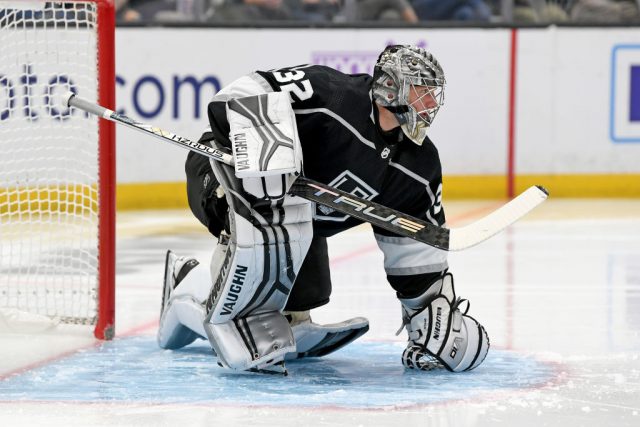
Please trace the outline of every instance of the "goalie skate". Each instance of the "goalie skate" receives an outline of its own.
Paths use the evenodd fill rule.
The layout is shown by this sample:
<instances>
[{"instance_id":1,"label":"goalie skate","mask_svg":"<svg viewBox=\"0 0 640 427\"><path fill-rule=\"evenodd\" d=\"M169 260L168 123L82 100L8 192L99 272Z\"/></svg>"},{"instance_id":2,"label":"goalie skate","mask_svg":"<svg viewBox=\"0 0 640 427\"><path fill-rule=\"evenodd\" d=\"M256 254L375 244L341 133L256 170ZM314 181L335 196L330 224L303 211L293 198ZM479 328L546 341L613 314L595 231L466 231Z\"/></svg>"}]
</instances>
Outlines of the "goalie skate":
<instances>
[{"instance_id":1,"label":"goalie skate","mask_svg":"<svg viewBox=\"0 0 640 427\"><path fill-rule=\"evenodd\" d=\"M187 260L183 257L179 257L168 249L165 260L165 267L163 291L160 318L160 325L162 325L165 319L165 313L171 302L170 297L175 288L191 269L198 265L198 261L192 258ZM185 326L181 325L174 329L169 338L165 338L163 348L171 349L175 349L183 347L195 341L200 336Z\"/></svg>"}]
</instances>

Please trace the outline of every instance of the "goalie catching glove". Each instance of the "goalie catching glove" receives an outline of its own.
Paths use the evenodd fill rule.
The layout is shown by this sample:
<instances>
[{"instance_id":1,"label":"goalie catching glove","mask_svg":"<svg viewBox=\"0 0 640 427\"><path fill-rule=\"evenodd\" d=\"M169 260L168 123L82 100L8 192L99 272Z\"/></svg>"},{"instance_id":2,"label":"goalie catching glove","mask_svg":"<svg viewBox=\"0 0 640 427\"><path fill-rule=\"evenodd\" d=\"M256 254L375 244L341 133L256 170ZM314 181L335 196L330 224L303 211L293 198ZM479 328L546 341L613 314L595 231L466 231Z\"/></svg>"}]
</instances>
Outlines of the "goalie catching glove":
<instances>
[{"instance_id":1,"label":"goalie catching glove","mask_svg":"<svg viewBox=\"0 0 640 427\"><path fill-rule=\"evenodd\" d=\"M402 360L404 366L413 369L430 370L443 367L452 372L468 371L477 367L484 361L489 349L489 339L484 327L473 318L467 315L469 304L467 300L456 298L452 274L448 273L430 286L423 294L413 298L400 298L403 314L403 325L407 329L409 340L407 347L403 353Z\"/></svg>"}]
</instances>

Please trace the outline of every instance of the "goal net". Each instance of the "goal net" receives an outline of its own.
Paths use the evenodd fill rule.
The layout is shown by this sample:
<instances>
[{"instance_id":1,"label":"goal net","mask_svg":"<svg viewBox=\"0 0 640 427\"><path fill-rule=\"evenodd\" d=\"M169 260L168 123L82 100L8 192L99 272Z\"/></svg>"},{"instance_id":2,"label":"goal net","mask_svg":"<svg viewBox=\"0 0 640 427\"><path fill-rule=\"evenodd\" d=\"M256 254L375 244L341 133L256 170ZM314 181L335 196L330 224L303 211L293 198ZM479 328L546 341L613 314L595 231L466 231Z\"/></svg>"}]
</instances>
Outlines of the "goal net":
<instances>
[{"instance_id":1,"label":"goal net","mask_svg":"<svg viewBox=\"0 0 640 427\"><path fill-rule=\"evenodd\" d=\"M61 96L70 90L83 97L113 108L115 77L113 67L113 4L107 0L53 2L0 0L0 309L30 313L64 323L95 325L95 337L108 339L113 336L114 236L114 131L112 125L61 105Z\"/></svg>"}]
</instances>

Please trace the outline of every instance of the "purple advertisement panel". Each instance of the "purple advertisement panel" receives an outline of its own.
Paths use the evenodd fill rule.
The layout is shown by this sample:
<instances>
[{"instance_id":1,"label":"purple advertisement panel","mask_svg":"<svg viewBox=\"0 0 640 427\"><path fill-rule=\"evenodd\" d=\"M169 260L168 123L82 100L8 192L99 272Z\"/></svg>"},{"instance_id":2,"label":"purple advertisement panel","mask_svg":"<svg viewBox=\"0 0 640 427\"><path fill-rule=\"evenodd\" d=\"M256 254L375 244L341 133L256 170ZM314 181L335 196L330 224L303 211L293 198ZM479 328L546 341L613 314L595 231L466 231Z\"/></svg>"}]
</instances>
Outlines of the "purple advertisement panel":
<instances>
[{"instance_id":1,"label":"purple advertisement panel","mask_svg":"<svg viewBox=\"0 0 640 427\"><path fill-rule=\"evenodd\" d=\"M629 117L629 121L636 122L640 121L640 65L632 65L630 68L630 98Z\"/></svg>"}]
</instances>

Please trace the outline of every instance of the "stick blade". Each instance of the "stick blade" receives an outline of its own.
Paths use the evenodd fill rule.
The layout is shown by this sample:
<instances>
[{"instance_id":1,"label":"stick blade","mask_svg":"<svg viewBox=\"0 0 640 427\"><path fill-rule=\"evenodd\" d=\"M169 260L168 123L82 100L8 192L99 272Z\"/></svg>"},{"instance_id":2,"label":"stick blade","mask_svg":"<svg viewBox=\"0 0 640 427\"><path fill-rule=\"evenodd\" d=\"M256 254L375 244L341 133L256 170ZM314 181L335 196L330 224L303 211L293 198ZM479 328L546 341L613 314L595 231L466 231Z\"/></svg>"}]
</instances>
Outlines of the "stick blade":
<instances>
[{"instance_id":1,"label":"stick blade","mask_svg":"<svg viewBox=\"0 0 640 427\"><path fill-rule=\"evenodd\" d=\"M546 200L548 196L548 192L543 186L532 186L511 201L485 217L476 222L463 227L450 229L449 251L456 251L463 250L474 246L484 241L505 229L510 225L517 221Z\"/></svg>"}]
</instances>

